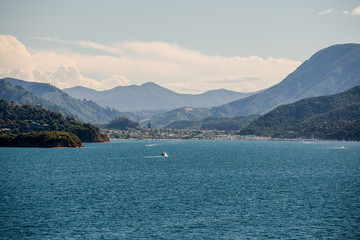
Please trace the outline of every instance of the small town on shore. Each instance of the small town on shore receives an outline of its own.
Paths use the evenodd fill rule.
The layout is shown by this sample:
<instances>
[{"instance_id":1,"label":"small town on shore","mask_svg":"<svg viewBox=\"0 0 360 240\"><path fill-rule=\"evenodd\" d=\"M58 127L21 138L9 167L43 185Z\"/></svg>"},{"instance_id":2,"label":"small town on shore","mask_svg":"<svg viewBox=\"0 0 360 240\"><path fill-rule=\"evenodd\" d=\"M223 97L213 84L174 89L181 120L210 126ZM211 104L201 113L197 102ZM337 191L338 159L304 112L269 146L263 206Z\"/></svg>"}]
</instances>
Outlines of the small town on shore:
<instances>
[{"instance_id":1,"label":"small town on shore","mask_svg":"<svg viewBox=\"0 0 360 240\"><path fill-rule=\"evenodd\" d=\"M265 141L270 140L295 141L317 141L322 139L315 139L313 136L300 138L276 138L260 136L248 135L238 135L238 131L211 130L189 130L161 129L138 128L134 129L123 130L111 129L101 129L101 132L108 135L111 140L119 139L120 140L261 140Z\"/></svg>"}]
</instances>

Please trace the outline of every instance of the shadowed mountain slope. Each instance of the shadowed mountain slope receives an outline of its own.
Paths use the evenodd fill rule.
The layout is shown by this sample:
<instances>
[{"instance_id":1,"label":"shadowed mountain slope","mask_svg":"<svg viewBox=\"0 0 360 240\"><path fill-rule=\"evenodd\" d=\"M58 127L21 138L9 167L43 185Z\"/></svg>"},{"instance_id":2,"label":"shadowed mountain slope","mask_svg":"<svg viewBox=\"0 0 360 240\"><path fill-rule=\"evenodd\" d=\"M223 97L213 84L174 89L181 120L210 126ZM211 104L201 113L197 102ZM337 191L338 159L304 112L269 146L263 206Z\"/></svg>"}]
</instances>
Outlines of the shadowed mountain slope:
<instances>
[{"instance_id":1,"label":"shadowed mountain slope","mask_svg":"<svg viewBox=\"0 0 360 240\"><path fill-rule=\"evenodd\" d=\"M347 90L355 86L360 84L360 44L345 44L341 45L335 45L324 49L313 55L310 59L306 61L280 83L262 92L258 93L246 98L216 107L211 110L214 116L224 116L228 117L243 116L253 114L263 114L271 110L280 105L294 102L305 98L319 96L334 94Z\"/></svg>"},{"instance_id":2,"label":"shadowed mountain slope","mask_svg":"<svg viewBox=\"0 0 360 240\"><path fill-rule=\"evenodd\" d=\"M1 98L9 102L13 102L17 104L24 105L31 105L35 106L35 105L39 106L40 105L44 108L50 110L60 113L64 116L72 116L72 114L68 112L56 105L48 101L36 96L30 92L26 91L25 89L20 86L14 86L10 83L6 82L2 79L0 79L0 98Z\"/></svg>"}]
</instances>

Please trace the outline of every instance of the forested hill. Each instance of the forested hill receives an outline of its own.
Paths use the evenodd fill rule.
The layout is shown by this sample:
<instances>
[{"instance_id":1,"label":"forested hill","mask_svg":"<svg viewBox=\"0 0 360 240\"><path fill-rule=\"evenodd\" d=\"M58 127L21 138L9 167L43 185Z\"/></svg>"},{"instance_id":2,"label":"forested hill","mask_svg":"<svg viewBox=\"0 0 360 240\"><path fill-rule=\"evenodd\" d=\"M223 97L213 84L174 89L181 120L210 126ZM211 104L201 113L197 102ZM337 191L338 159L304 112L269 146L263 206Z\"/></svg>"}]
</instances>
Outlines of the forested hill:
<instances>
[{"instance_id":1,"label":"forested hill","mask_svg":"<svg viewBox=\"0 0 360 240\"><path fill-rule=\"evenodd\" d=\"M273 137L288 138L313 137L324 139L351 140L360 141L360 85L340 94L304 99L292 104L280 106L256 120L239 133L241 135L253 135Z\"/></svg>"},{"instance_id":2,"label":"forested hill","mask_svg":"<svg viewBox=\"0 0 360 240\"><path fill-rule=\"evenodd\" d=\"M107 136L103 135L99 132L98 128L91 124L79 122L70 117L63 117L61 114L39 107L27 105L20 105L12 104L3 99L0 99L0 131L6 133L13 133L15 134L38 131L60 131L73 133L78 136L81 141L86 142L101 142L108 141Z\"/></svg>"},{"instance_id":3,"label":"forested hill","mask_svg":"<svg viewBox=\"0 0 360 240\"><path fill-rule=\"evenodd\" d=\"M240 131L253 121L259 117L258 115L251 115L249 116L244 116L233 118L226 118L210 117L200 120L192 121L188 120L176 121L172 122L164 127L166 129L182 129L195 130L193 129L202 130L225 130L225 131L229 130Z\"/></svg>"},{"instance_id":4,"label":"forested hill","mask_svg":"<svg viewBox=\"0 0 360 240\"><path fill-rule=\"evenodd\" d=\"M33 147L40 148L38 147L45 148L78 148L82 147L81 141L75 134L67 132L47 131L42 132L37 132L23 133L18 135L10 134L0 134L0 147Z\"/></svg>"}]
</instances>

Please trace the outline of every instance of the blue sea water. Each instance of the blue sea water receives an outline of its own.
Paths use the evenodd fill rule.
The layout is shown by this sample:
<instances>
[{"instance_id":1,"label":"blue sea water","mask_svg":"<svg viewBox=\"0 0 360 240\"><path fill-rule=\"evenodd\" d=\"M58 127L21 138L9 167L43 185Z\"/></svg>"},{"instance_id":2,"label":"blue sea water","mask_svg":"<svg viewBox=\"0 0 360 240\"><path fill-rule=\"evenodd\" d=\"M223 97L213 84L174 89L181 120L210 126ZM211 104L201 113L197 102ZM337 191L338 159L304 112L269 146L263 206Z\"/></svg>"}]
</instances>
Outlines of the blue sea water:
<instances>
[{"instance_id":1,"label":"blue sea water","mask_svg":"<svg viewBox=\"0 0 360 240\"><path fill-rule=\"evenodd\" d=\"M79 149L0 148L0 239L6 239L360 239L360 142L315 142L253 141L170 141L114 141L110 143L84 144L85 148ZM168 158L159 157L164 150L169 154Z\"/></svg>"}]
</instances>

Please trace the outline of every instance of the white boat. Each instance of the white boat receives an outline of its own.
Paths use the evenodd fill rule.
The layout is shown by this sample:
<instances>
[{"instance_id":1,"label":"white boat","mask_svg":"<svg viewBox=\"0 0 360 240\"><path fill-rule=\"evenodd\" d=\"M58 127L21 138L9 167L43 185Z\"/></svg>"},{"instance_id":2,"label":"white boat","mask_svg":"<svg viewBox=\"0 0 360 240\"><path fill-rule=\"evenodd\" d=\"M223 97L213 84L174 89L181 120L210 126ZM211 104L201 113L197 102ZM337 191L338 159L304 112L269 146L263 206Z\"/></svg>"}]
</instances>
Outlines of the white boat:
<instances>
[{"instance_id":1,"label":"white boat","mask_svg":"<svg viewBox=\"0 0 360 240\"><path fill-rule=\"evenodd\" d=\"M166 152L164 152L160 155L163 157L168 157L168 156Z\"/></svg>"}]
</instances>

